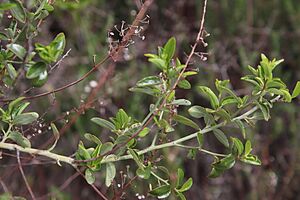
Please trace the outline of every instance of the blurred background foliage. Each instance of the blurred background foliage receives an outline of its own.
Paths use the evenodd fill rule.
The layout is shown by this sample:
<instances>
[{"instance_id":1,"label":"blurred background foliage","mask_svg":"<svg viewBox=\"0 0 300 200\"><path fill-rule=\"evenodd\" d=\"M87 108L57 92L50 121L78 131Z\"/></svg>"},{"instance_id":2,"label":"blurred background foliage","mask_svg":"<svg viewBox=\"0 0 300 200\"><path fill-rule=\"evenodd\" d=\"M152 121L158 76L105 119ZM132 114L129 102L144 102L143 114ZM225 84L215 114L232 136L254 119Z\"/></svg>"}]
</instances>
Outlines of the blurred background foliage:
<instances>
[{"instance_id":1,"label":"blurred background foliage","mask_svg":"<svg viewBox=\"0 0 300 200\"><path fill-rule=\"evenodd\" d=\"M201 15L202 0L179 0L175 1L159 0L154 3L149 11L150 23L144 25L145 40L135 37L135 42L124 55L124 61L116 63L108 63L86 80L76 86L55 95L35 100L32 104L33 109L41 114L46 112L43 123L46 130L41 134L36 134L31 139L37 146L47 140L52 135L47 133L47 123L55 119L60 127L67 123L80 105L87 97L93 85L93 81L98 81L105 68L114 64L115 71L98 92L92 108L83 113L61 139L57 147L57 153L72 154L83 134L87 132L98 133L102 138L107 136L105 130L101 130L90 122L90 118L97 116L107 118L115 114L118 108L122 108L137 119L141 120L147 112L152 99L145 95L128 91L141 77L157 73L156 68L149 64L143 54L156 51L157 46L162 45L171 35L177 38L177 55L181 60L185 59L196 36ZM190 79L193 85L208 85L213 87L215 79L231 79L233 88L240 94L250 93L249 88L245 88L240 80L248 64L254 66L258 65L260 52L270 57L282 58L286 61L275 71L286 82L291 90L300 76L299 64L300 60L300 5L298 0L221 0L208 0L208 7L205 25L206 31L211 35L207 38L208 48L198 50L209 52L208 61L204 62L195 56L193 63L200 74ZM256 153L264 164L260 167L247 166L239 164L216 180L207 178L213 158L200 153L193 160L186 158L187 153L174 148L164 151L166 165L175 176L177 168L181 166L185 169L187 177L193 177L194 185L187 195L189 199L300 199L299 185L300 177L299 113L299 101L295 100L294 104L278 105L272 110L270 123L259 123L246 133L253 141ZM67 40L66 50L72 49L58 69L51 74L47 83L43 88L31 90L28 95L56 88L80 77L108 53L108 31L114 31L114 25L120 26L123 21L130 23L134 18L140 6L140 0L109 1L105 0L88 0L70 1L56 0L54 4L55 9L40 27L41 34L34 40L44 43L51 41L59 32L64 32ZM36 194L41 195L53 191L74 173L73 169L66 167L59 168L54 165L32 166L24 168ZM1 178L8 186L13 194L27 196L26 189L16 169L6 167L15 164L15 159L4 157L1 161ZM78 178L54 199L96 199L95 195L83 179ZM178 90L177 95L191 100L192 104L205 105L209 103L195 92ZM128 199L134 199L136 193L142 194L146 192L140 181L135 181L130 190L126 191ZM205 147L220 152L223 148L207 135ZM183 127L174 134L183 135L190 131ZM127 167L123 162L118 168L126 174ZM24 89L23 84L14 94L21 94ZM228 132L237 131L228 129ZM98 185L104 185L99 181Z\"/></svg>"}]
</instances>

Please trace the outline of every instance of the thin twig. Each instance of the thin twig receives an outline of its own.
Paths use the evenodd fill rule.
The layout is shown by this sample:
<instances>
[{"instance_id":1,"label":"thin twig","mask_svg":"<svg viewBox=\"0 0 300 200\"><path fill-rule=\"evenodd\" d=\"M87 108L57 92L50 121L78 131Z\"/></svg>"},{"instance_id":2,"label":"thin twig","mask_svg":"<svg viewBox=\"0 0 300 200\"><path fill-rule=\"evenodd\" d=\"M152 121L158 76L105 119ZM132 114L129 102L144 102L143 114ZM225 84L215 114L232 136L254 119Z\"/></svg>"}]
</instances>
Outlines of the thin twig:
<instances>
[{"instance_id":1,"label":"thin twig","mask_svg":"<svg viewBox=\"0 0 300 200\"><path fill-rule=\"evenodd\" d=\"M36 199L32 190L27 180L23 170L19 154L20 154L18 148L17 151L17 159L19 167L19 169L23 178L23 179L30 194L32 199L35 200L36 200Z\"/></svg>"},{"instance_id":2,"label":"thin twig","mask_svg":"<svg viewBox=\"0 0 300 200\"><path fill-rule=\"evenodd\" d=\"M90 185L94 190L97 194L105 200L109 200L108 199L94 184L90 184ZM85 177L82 173L78 168L76 168L77 172L85 179Z\"/></svg>"},{"instance_id":3,"label":"thin twig","mask_svg":"<svg viewBox=\"0 0 300 200\"><path fill-rule=\"evenodd\" d=\"M2 180L0 176L0 183L3 188L3 189L5 193L9 193L9 191L6 185Z\"/></svg>"}]
</instances>

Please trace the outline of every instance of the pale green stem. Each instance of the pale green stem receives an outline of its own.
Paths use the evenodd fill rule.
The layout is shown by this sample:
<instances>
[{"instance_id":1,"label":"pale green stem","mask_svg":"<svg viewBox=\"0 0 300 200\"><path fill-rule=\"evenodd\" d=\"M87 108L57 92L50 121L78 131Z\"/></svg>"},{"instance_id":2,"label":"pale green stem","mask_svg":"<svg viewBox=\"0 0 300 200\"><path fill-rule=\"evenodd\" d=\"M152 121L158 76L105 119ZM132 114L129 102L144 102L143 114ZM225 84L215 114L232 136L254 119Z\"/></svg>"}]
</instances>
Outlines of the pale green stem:
<instances>
[{"instance_id":1,"label":"pale green stem","mask_svg":"<svg viewBox=\"0 0 300 200\"><path fill-rule=\"evenodd\" d=\"M164 182L165 184L169 185L169 182L166 180L162 178L152 171L151 170L151 174L160 181Z\"/></svg>"},{"instance_id":2,"label":"pale green stem","mask_svg":"<svg viewBox=\"0 0 300 200\"><path fill-rule=\"evenodd\" d=\"M9 124L8 130L5 132L4 133L3 138L1 142L5 142L5 141L7 138L13 126L12 124Z\"/></svg>"},{"instance_id":3,"label":"pale green stem","mask_svg":"<svg viewBox=\"0 0 300 200\"><path fill-rule=\"evenodd\" d=\"M74 159L66 156L64 156L50 152L46 150L43 150L31 148L24 148L18 145L8 143L0 142L0 149L14 150L18 150L21 152L29 153L30 154L44 156L52 159L57 161L57 162L60 166L60 162L63 162L71 165L76 168L76 164L74 164Z\"/></svg>"},{"instance_id":4,"label":"pale green stem","mask_svg":"<svg viewBox=\"0 0 300 200\"><path fill-rule=\"evenodd\" d=\"M196 149L200 151L213 156L225 157L228 155L224 154L223 154L212 152L208 150L204 149L200 147L188 146L186 145L176 144L177 147L179 147L187 149Z\"/></svg>"}]
</instances>

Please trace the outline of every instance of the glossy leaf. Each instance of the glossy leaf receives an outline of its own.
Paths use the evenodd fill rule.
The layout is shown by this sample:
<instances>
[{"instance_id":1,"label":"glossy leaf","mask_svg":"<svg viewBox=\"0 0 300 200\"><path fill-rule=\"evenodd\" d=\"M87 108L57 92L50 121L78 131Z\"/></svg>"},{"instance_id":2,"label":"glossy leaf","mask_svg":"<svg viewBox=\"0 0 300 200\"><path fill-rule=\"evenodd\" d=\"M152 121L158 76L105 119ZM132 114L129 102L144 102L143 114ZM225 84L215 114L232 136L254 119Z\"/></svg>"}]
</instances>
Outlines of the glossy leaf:
<instances>
[{"instance_id":1,"label":"glossy leaf","mask_svg":"<svg viewBox=\"0 0 300 200\"><path fill-rule=\"evenodd\" d=\"M177 191L181 193L186 191L190 189L192 187L193 183L193 182L192 178L189 178L182 186L181 188L177 190Z\"/></svg>"},{"instance_id":2,"label":"glossy leaf","mask_svg":"<svg viewBox=\"0 0 300 200\"><path fill-rule=\"evenodd\" d=\"M175 53L176 45L176 40L173 36L172 39L171 37L165 45L163 49L164 49L163 52L164 55L166 55L166 61L169 62L170 62L170 61L173 57Z\"/></svg>"},{"instance_id":3,"label":"glossy leaf","mask_svg":"<svg viewBox=\"0 0 300 200\"><path fill-rule=\"evenodd\" d=\"M177 173L177 175L176 188L180 187L183 183L184 175L184 171L180 168L178 168Z\"/></svg>"},{"instance_id":4,"label":"glossy leaf","mask_svg":"<svg viewBox=\"0 0 300 200\"><path fill-rule=\"evenodd\" d=\"M167 198L171 193L171 186L169 185L165 185L158 187L149 192L149 194L156 196L158 196L156 197L160 199Z\"/></svg>"},{"instance_id":5,"label":"glossy leaf","mask_svg":"<svg viewBox=\"0 0 300 200\"><path fill-rule=\"evenodd\" d=\"M19 21L23 23L27 22L26 21L26 13L21 1L19 0L10 0L10 3L12 3L16 5L10 8L11 13L15 19L16 18Z\"/></svg>"},{"instance_id":6,"label":"glossy leaf","mask_svg":"<svg viewBox=\"0 0 300 200\"><path fill-rule=\"evenodd\" d=\"M9 50L13 52L16 56L22 60L23 60L26 54L26 49L22 46L18 44L8 44L7 47Z\"/></svg>"},{"instance_id":7,"label":"glossy leaf","mask_svg":"<svg viewBox=\"0 0 300 200\"><path fill-rule=\"evenodd\" d=\"M136 85L139 87L144 87L156 85L161 84L161 79L159 77L155 76L149 76L147 77L146 77L137 82Z\"/></svg>"},{"instance_id":8,"label":"glossy leaf","mask_svg":"<svg viewBox=\"0 0 300 200\"><path fill-rule=\"evenodd\" d=\"M39 76L42 72L43 74L45 70L46 71L47 66L46 65L44 62L38 62L34 64L35 65L30 66L26 74L26 78L31 79L39 77Z\"/></svg>"},{"instance_id":9,"label":"glossy leaf","mask_svg":"<svg viewBox=\"0 0 300 200\"><path fill-rule=\"evenodd\" d=\"M46 70L44 71L43 72L39 74L39 76L33 79L31 79L31 84L36 87L40 87L42 86L47 82L48 78L48 73Z\"/></svg>"}]
</instances>

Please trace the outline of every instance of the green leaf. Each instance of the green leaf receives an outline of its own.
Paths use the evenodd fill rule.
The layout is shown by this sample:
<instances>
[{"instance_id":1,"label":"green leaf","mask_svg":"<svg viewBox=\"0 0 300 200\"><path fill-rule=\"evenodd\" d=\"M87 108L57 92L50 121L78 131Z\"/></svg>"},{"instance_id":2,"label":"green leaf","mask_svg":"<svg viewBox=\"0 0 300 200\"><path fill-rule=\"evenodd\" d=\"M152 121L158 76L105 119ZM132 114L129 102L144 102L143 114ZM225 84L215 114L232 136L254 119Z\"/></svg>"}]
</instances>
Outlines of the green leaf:
<instances>
[{"instance_id":1,"label":"green leaf","mask_svg":"<svg viewBox=\"0 0 300 200\"><path fill-rule=\"evenodd\" d=\"M297 83L294 89L292 94L292 98L294 98L298 96L299 96L300 92L300 81L297 81Z\"/></svg>"},{"instance_id":2,"label":"green leaf","mask_svg":"<svg viewBox=\"0 0 300 200\"><path fill-rule=\"evenodd\" d=\"M61 56L64 50L66 44L65 37L64 33L59 33L55 38L50 44L51 47L55 50L54 53L54 61L56 61L59 57L60 56Z\"/></svg>"},{"instance_id":3,"label":"green leaf","mask_svg":"<svg viewBox=\"0 0 300 200\"><path fill-rule=\"evenodd\" d=\"M1 3L0 6L0 11L3 10L7 10L12 8L16 6L16 4L12 3Z\"/></svg>"},{"instance_id":4,"label":"green leaf","mask_svg":"<svg viewBox=\"0 0 300 200\"><path fill-rule=\"evenodd\" d=\"M85 178L88 184L93 184L95 181L95 177L93 171L90 169L86 169L85 172Z\"/></svg>"},{"instance_id":5,"label":"green leaf","mask_svg":"<svg viewBox=\"0 0 300 200\"><path fill-rule=\"evenodd\" d=\"M174 114L173 119L178 122L191 127L197 130L201 129L200 128L196 123L189 119L181 115L175 115Z\"/></svg>"},{"instance_id":6,"label":"green leaf","mask_svg":"<svg viewBox=\"0 0 300 200\"><path fill-rule=\"evenodd\" d=\"M110 130L115 130L115 128L114 124L104 119L95 117L91 119L91 121L102 127L106 128Z\"/></svg>"},{"instance_id":7,"label":"green leaf","mask_svg":"<svg viewBox=\"0 0 300 200\"><path fill-rule=\"evenodd\" d=\"M116 173L116 169L114 163L107 163L106 166L106 173L105 184L108 188L111 185L113 180L114 180Z\"/></svg>"},{"instance_id":8,"label":"green leaf","mask_svg":"<svg viewBox=\"0 0 300 200\"><path fill-rule=\"evenodd\" d=\"M47 82L48 78L48 73L46 70L44 71L43 72L39 74L39 76L33 79L31 79L31 84L36 87L40 87L42 86Z\"/></svg>"},{"instance_id":9,"label":"green leaf","mask_svg":"<svg viewBox=\"0 0 300 200\"><path fill-rule=\"evenodd\" d=\"M160 128L161 127L165 129L163 130L167 133L175 131L174 130L174 128L164 119L160 120L158 123Z\"/></svg>"},{"instance_id":10,"label":"green leaf","mask_svg":"<svg viewBox=\"0 0 300 200\"><path fill-rule=\"evenodd\" d=\"M199 148L202 148L204 141L204 137L202 133L201 132L200 130L197 134L197 139L199 146Z\"/></svg>"},{"instance_id":11,"label":"green leaf","mask_svg":"<svg viewBox=\"0 0 300 200\"><path fill-rule=\"evenodd\" d=\"M166 65L164 60L160 58L149 58L148 61L152 63L160 69L162 70L166 69Z\"/></svg>"},{"instance_id":12,"label":"green leaf","mask_svg":"<svg viewBox=\"0 0 300 200\"><path fill-rule=\"evenodd\" d=\"M250 140L247 140L245 144L245 151L244 155L246 156L251 153L252 149Z\"/></svg>"},{"instance_id":13,"label":"green leaf","mask_svg":"<svg viewBox=\"0 0 300 200\"><path fill-rule=\"evenodd\" d=\"M31 79L39 77L39 76L42 72L43 74L45 70L46 72L47 67L45 63L43 62L38 62L34 64L35 65L30 66L26 74L26 78Z\"/></svg>"},{"instance_id":14,"label":"green leaf","mask_svg":"<svg viewBox=\"0 0 300 200\"><path fill-rule=\"evenodd\" d=\"M245 163L255 165L261 165L261 161L259 160L257 156L250 154L246 156L243 156L240 160Z\"/></svg>"},{"instance_id":15,"label":"green leaf","mask_svg":"<svg viewBox=\"0 0 300 200\"><path fill-rule=\"evenodd\" d=\"M244 151L244 146L242 142L237 138L232 138L233 144L232 150L235 155L240 156Z\"/></svg>"},{"instance_id":16,"label":"green leaf","mask_svg":"<svg viewBox=\"0 0 300 200\"><path fill-rule=\"evenodd\" d=\"M152 87L145 87L141 88L137 87L133 87L129 89L129 91L134 92L143 93L153 96L158 96L160 94L160 90L156 88Z\"/></svg>"},{"instance_id":17,"label":"green leaf","mask_svg":"<svg viewBox=\"0 0 300 200\"><path fill-rule=\"evenodd\" d=\"M38 113L34 112L30 112L26 113L23 113L16 116L13 120L13 124L20 125L26 125L31 123L35 121L39 117Z\"/></svg>"},{"instance_id":18,"label":"green leaf","mask_svg":"<svg viewBox=\"0 0 300 200\"><path fill-rule=\"evenodd\" d=\"M258 102L257 104L259 108L262 112L263 116L266 122L267 121L270 119L270 113L269 109L266 104L260 103Z\"/></svg>"},{"instance_id":19,"label":"green leaf","mask_svg":"<svg viewBox=\"0 0 300 200\"><path fill-rule=\"evenodd\" d=\"M7 50L8 49L13 52L16 56L22 60L23 60L26 54L26 49L22 46L18 44L8 44L7 46Z\"/></svg>"},{"instance_id":20,"label":"green leaf","mask_svg":"<svg viewBox=\"0 0 300 200\"><path fill-rule=\"evenodd\" d=\"M99 138L94 135L90 134L91 133L88 133L84 134L84 137L88 140L95 143L96 144L101 145L102 143Z\"/></svg>"},{"instance_id":21,"label":"green leaf","mask_svg":"<svg viewBox=\"0 0 300 200\"><path fill-rule=\"evenodd\" d=\"M225 134L219 129L214 129L213 132L215 136L218 140L220 142L226 147L228 148L229 146L229 142Z\"/></svg>"},{"instance_id":22,"label":"green leaf","mask_svg":"<svg viewBox=\"0 0 300 200\"><path fill-rule=\"evenodd\" d=\"M5 65L7 70L10 77L10 78L14 80L17 76L17 73L15 69L12 64L8 63L9 64Z\"/></svg>"},{"instance_id":23,"label":"green leaf","mask_svg":"<svg viewBox=\"0 0 300 200\"><path fill-rule=\"evenodd\" d=\"M41 58L48 63L54 62L58 61L57 60L62 54L64 50L66 42L65 41L65 37L64 33L59 33L49 45L47 46L37 43L35 44L36 50Z\"/></svg>"},{"instance_id":24,"label":"green leaf","mask_svg":"<svg viewBox=\"0 0 300 200\"><path fill-rule=\"evenodd\" d=\"M117 123L119 123L120 127L116 126L116 128L120 129L125 128L127 127L129 120L130 122L130 118L127 114L123 109L119 109L116 115L116 119L115 117Z\"/></svg>"},{"instance_id":25,"label":"green leaf","mask_svg":"<svg viewBox=\"0 0 300 200\"><path fill-rule=\"evenodd\" d=\"M103 144L101 148L101 153L102 155L107 153L107 152L111 151L114 145L112 144L114 143L108 142L107 142Z\"/></svg>"},{"instance_id":26,"label":"green leaf","mask_svg":"<svg viewBox=\"0 0 300 200\"><path fill-rule=\"evenodd\" d=\"M150 76L146 77L137 82L136 85L139 87L146 87L150 86L157 85L161 84L161 79L159 77L155 76Z\"/></svg>"},{"instance_id":27,"label":"green leaf","mask_svg":"<svg viewBox=\"0 0 300 200\"><path fill-rule=\"evenodd\" d=\"M164 185L159 187L158 187L149 192L149 194L156 196L158 196L156 197L160 199L167 198L171 193L171 185Z\"/></svg>"},{"instance_id":28,"label":"green leaf","mask_svg":"<svg viewBox=\"0 0 300 200\"><path fill-rule=\"evenodd\" d=\"M91 157L91 156L88 151L84 146L81 140L78 145L77 153L76 156L77 156L81 159L83 160L90 159Z\"/></svg>"},{"instance_id":29,"label":"green leaf","mask_svg":"<svg viewBox=\"0 0 300 200\"><path fill-rule=\"evenodd\" d=\"M173 58L176 48L176 39L173 37L171 37L165 45L163 49L163 54L166 55L166 61L169 62L171 62L169 61Z\"/></svg>"},{"instance_id":30,"label":"green leaf","mask_svg":"<svg viewBox=\"0 0 300 200\"><path fill-rule=\"evenodd\" d=\"M21 1L17 0L10 0L11 4L12 3L16 5L11 8L10 9L11 13L15 19L16 18L19 21L23 23L27 22L26 21L26 13Z\"/></svg>"},{"instance_id":31,"label":"green leaf","mask_svg":"<svg viewBox=\"0 0 300 200\"><path fill-rule=\"evenodd\" d=\"M151 175L151 167L150 165L144 168L138 168L136 172L136 173L140 178L145 179L149 179Z\"/></svg>"},{"instance_id":32,"label":"green leaf","mask_svg":"<svg viewBox=\"0 0 300 200\"><path fill-rule=\"evenodd\" d=\"M136 151L132 149L128 149L128 155L129 153L132 157L134 161L135 161L139 168L144 169L143 163L141 162L138 155Z\"/></svg>"},{"instance_id":33,"label":"green leaf","mask_svg":"<svg viewBox=\"0 0 300 200\"><path fill-rule=\"evenodd\" d=\"M239 120L235 120L234 123L241 129L243 138L246 138L246 131L244 123L240 120L238 119Z\"/></svg>"},{"instance_id":34,"label":"green leaf","mask_svg":"<svg viewBox=\"0 0 300 200\"><path fill-rule=\"evenodd\" d=\"M20 97L16 99L9 103L8 110L8 114L11 115L12 115L13 111L18 108L18 107L21 103L21 102L24 98L25 97Z\"/></svg>"},{"instance_id":35,"label":"green leaf","mask_svg":"<svg viewBox=\"0 0 300 200\"><path fill-rule=\"evenodd\" d=\"M177 195L180 199L181 200L186 200L186 197L181 193L177 193Z\"/></svg>"},{"instance_id":36,"label":"green leaf","mask_svg":"<svg viewBox=\"0 0 300 200\"><path fill-rule=\"evenodd\" d=\"M177 173L177 175L176 188L180 187L183 183L184 175L184 171L180 168L178 168Z\"/></svg>"},{"instance_id":37,"label":"green leaf","mask_svg":"<svg viewBox=\"0 0 300 200\"><path fill-rule=\"evenodd\" d=\"M27 148L25 147L30 148L31 146L31 144L29 140L20 133L15 131L13 131L9 133L8 138L12 140L24 148Z\"/></svg>"},{"instance_id":38,"label":"green leaf","mask_svg":"<svg viewBox=\"0 0 300 200\"><path fill-rule=\"evenodd\" d=\"M186 77L198 74L198 72L194 71L188 71L183 73L183 77L186 78ZM184 66L185 66L185 65L184 64Z\"/></svg>"},{"instance_id":39,"label":"green leaf","mask_svg":"<svg viewBox=\"0 0 300 200\"><path fill-rule=\"evenodd\" d=\"M171 102L172 105L177 105L182 106L180 105L185 106L190 106L191 104L192 103L188 100L184 99L177 99Z\"/></svg>"},{"instance_id":40,"label":"green leaf","mask_svg":"<svg viewBox=\"0 0 300 200\"><path fill-rule=\"evenodd\" d=\"M195 118L201 118L205 116L206 115L207 115L206 109L200 106L192 106L188 111L191 116Z\"/></svg>"},{"instance_id":41,"label":"green leaf","mask_svg":"<svg viewBox=\"0 0 300 200\"><path fill-rule=\"evenodd\" d=\"M223 100L222 98L221 105L222 106L227 106L225 105L235 104L239 103L237 99L235 97L231 96L229 96L225 97Z\"/></svg>"},{"instance_id":42,"label":"green leaf","mask_svg":"<svg viewBox=\"0 0 300 200\"><path fill-rule=\"evenodd\" d=\"M229 154L229 155L222 159L212 164L213 167L211 172L210 173L209 177L211 178L215 178L219 176L227 170L233 167L235 163L235 157L233 155Z\"/></svg>"},{"instance_id":43,"label":"green leaf","mask_svg":"<svg viewBox=\"0 0 300 200\"><path fill-rule=\"evenodd\" d=\"M207 98L208 96L212 107L215 109L219 107L219 102L218 98L213 91L209 88L205 86L199 86L198 88L200 91L201 92L207 96Z\"/></svg>"},{"instance_id":44,"label":"green leaf","mask_svg":"<svg viewBox=\"0 0 300 200\"><path fill-rule=\"evenodd\" d=\"M143 137L147 136L150 131L150 128L146 127L139 133L138 137L139 135L139 137Z\"/></svg>"},{"instance_id":45,"label":"green leaf","mask_svg":"<svg viewBox=\"0 0 300 200\"><path fill-rule=\"evenodd\" d=\"M55 147L60 137L60 134L55 124L53 123L51 123L51 127L53 135L54 135L55 141L53 145L48 149L48 151L52 151Z\"/></svg>"},{"instance_id":46,"label":"green leaf","mask_svg":"<svg viewBox=\"0 0 300 200\"><path fill-rule=\"evenodd\" d=\"M178 188L178 192L182 193L183 192L187 191L188 190L192 187L193 183L193 182L192 178L189 178L182 186L179 190Z\"/></svg>"},{"instance_id":47,"label":"green leaf","mask_svg":"<svg viewBox=\"0 0 300 200\"><path fill-rule=\"evenodd\" d=\"M188 81L184 79L185 80L181 80L178 84L178 87L184 89L191 89L191 84L188 82L190 81Z\"/></svg>"}]
</instances>

